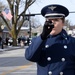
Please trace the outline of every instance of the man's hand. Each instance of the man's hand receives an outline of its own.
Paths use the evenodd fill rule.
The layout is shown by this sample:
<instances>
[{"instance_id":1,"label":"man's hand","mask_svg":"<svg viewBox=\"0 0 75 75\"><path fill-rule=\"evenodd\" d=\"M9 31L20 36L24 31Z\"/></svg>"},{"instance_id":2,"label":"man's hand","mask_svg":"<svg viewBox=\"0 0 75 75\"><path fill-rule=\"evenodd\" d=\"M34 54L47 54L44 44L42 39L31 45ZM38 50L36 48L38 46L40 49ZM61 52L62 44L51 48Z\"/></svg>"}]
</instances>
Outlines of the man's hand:
<instances>
[{"instance_id":1,"label":"man's hand","mask_svg":"<svg viewBox=\"0 0 75 75\"><path fill-rule=\"evenodd\" d=\"M43 40L47 39L47 37L50 33L54 27L54 26L51 21L46 21L43 27L43 30L41 34L41 39Z\"/></svg>"}]
</instances>

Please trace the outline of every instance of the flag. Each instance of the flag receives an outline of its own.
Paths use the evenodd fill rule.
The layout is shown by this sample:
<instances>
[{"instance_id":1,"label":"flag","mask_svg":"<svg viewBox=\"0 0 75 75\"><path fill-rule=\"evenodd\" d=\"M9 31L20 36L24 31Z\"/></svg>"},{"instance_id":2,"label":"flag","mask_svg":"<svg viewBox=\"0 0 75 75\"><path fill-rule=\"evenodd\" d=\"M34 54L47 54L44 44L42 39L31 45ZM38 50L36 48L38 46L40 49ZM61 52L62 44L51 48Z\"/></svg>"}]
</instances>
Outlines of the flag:
<instances>
[{"instance_id":1,"label":"flag","mask_svg":"<svg viewBox=\"0 0 75 75\"><path fill-rule=\"evenodd\" d=\"M8 10L10 9L5 8L3 12L2 10L3 17L4 16L9 20L11 20L13 16L12 16L10 11Z\"/></svg>"}]
</instances>

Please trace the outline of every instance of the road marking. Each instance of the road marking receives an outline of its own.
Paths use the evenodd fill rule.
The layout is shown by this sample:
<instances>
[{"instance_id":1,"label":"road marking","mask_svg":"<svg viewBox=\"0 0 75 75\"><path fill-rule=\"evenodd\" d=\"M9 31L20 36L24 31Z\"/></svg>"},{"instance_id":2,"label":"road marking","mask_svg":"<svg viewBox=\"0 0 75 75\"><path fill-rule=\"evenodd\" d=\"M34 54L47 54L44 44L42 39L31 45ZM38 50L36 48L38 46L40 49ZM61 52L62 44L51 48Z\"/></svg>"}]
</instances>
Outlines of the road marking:
<instances>
[{"instance_id":1,"label":"road marking","mask_svg":"<svg viewBox=\"0 0 75 75\"><path fill-rule=\"evenodd\" d=\"M5 75L11 73L12 72L16 72L14 71L20 70L26 68L27 68L33 64L31 63L29 63L29 64L21 66L18 67L11 70L7 72L4 72L0 75Z\"/></svg>"},{"instance_id":2,"label":"road marking","mask_svg":"<svg viewBox=\"0 0 75 75\"><path fill-rule=\"evenodd\" d=\"M25 74L29 73L27 74L36 73L36 71L32 71L34 72L13 72L13 74L16 73L14 74L19 73L19 74L22 73L20 74L27 73Z\"/></svg>"}]
</instances>

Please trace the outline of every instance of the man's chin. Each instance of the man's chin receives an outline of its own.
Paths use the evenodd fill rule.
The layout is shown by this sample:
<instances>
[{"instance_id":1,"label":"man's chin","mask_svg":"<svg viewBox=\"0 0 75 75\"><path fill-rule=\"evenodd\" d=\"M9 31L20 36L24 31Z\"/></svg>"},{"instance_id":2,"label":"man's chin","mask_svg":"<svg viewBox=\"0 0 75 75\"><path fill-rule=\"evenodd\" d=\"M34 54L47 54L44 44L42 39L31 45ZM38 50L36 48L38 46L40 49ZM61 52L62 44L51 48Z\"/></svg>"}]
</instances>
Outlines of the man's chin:
<instances>
[{"instance_id":1,"label":"man's chin","mask_svg":"<svg viewBox=\"0 0 75 75\"><path fill-rule=\"evenodd\" d=\"M56 33L55 29L54 31L53 29L50 33L50 35L55 35Z\"/></svg>"}]
</instances>

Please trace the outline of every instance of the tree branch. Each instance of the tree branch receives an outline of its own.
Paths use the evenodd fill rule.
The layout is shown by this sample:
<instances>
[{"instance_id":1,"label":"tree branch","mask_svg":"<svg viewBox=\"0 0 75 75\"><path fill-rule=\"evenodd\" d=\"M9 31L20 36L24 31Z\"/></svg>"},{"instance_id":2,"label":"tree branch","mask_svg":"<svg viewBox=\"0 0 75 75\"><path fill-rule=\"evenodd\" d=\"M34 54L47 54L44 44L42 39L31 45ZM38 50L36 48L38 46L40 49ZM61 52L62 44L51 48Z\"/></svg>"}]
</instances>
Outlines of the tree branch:
<instances>
[{"instance_id":1,"label":"tree branch","mask_svg":"<svg viewBox=\"0 0 75 75\"><path fill-rule=\"evenodd\" d=\"M20 25L17 30L17 36L24 22L24 16Z\"/></svg>"},{"instance_id":2,"label":"tree branch","mask_svg":"<svg viewBox=\"0 0 75 75\"><path fill-rule=\"evenodd\" d=\"M21 14L25 14L25 13L29 6L33 4L36 0L33 1L31 0L28 1L28 0L25 1L25 6L24 10L19 16L23 15ZM20 18L20 17L19 18L17 20Z\"/></svg>"},{"instance_id":3,"label":"tree branch","mask_svg":"<svg viewBox=\"0 0 75 75\"><path fill-rule=\"evenodd\" d=\"M19 19L19 17L17 17L18 16L19 6L20 0L16 0L17 7L16 5L15 9L16 8L15 12L17 13L15 13L16 15L16 26Z\"/></svg>"},{"instance_id":4,"label":"tree branch","mask_svg":"<svg viewBox=\"0 0 75 75\"><path fill-rule=\"evenodd\" d=\"M10 32L11 29L4 17L1 15L1 17L4 21Z\"/></svg>"},{"instance_id":5,"label":"tree branch","mask_svg":"<svg viewBox=\"0 0 75 75\"><path fill-rule=\"evenodd\" d=\"M9 5L9 9L10 7L11 12L12 14L12 12L11 8L12 9L11 1L9 0L7 0L7 1Z\"/></svg>"},{"instance_id":6,"label":"tree branch","mask_svg":"<svg viewBox=\"0 0 75 75\"><path fill-rule=\"evenodd\" d=\"M36 0L35 0L31 2L30 2L29 6L33 4Z\"/></svg>"}]
</instances>

